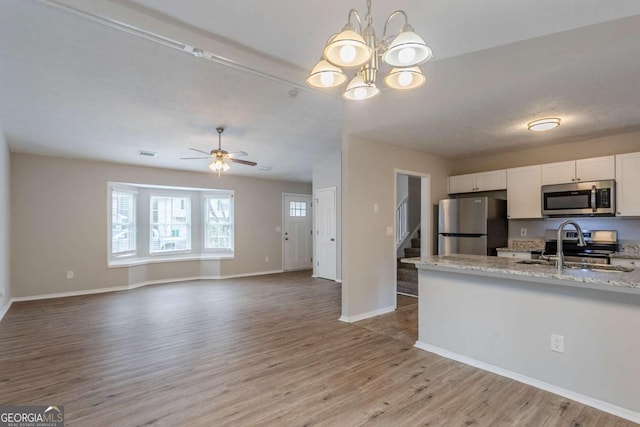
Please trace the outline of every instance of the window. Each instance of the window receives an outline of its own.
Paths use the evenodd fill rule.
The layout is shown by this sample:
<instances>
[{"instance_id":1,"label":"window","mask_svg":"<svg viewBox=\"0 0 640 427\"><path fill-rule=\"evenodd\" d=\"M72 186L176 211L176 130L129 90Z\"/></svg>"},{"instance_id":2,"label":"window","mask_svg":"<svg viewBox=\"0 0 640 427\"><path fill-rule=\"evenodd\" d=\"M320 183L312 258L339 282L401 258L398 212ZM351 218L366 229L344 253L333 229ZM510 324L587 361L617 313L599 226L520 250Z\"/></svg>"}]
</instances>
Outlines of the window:
<instances>
[{"instance_id":1,"label":"window","mask_svg":"<svg viewBox=\"0 0 640 427\"><path fill-rule=\"evenodd\" d=\"M204 197L204 229L205 233L204 240L204 245L205 249L209 249L233 251L233 196L230 194L220 194L218 195L208 195Z\"/></svg>"},{"instance_id":2,"label":"window","mask_svg":"<svg viewBox=\"0 0 640 427\"><path fill-rule=\"evenodd\" d=\"M157 253L177 251L185 251L191 249L191 224L190 197L151 196L150 201L150 240L149 253Z\"/></svg>"},{"instance_id":3,"label":"window","mask_svg":"<svg viewBox=\"0 0 640 427\"><path fill-rule=\"evenodd\" d=\"M136 250L136 223L135 219L136 205L136 192L118 189L112 189L111 216L111 255L121 256L134 254Z\"/></svg>"},{"instance_id":4,"label":"window","mask_svg":"<svg viewBox=\"0 0 640 427\"><path fill-rule=\"evenodd\" d=\"M290 210L289 216L294 217L307 217L307 212L306 214L307 209L306 202L292 202L294 201L290 202L289 210Z\"/></svg>"}]
</instances>

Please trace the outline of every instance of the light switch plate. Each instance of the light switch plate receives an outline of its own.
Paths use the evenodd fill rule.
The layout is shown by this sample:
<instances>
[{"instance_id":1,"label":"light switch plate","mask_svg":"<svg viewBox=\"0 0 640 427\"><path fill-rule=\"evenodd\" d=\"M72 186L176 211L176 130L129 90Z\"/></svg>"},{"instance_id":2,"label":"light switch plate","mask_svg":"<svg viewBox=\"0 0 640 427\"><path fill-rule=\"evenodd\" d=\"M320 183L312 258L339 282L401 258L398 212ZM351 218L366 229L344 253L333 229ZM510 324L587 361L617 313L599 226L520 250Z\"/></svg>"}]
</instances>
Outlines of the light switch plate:
<instances>
[{"instance_id":1,"label":"light switch plate","mask_svg":"<svg viewBox=\"0 0 640 427\"><path fill-rule=\"evenodd\" d=\"M386 229L386 235L388 236L392 236L393 234L393 227L391 226L387 226Z\"/></svg>"},{"instance_id":2,"label":"light switch plate","mask_svg":"<svg viewBox=\"0 0 640 427\"><path fill-rule=\"evenodd\" d=\"M378 213L379 211L379 205L378 203L374 203L373 206L373 211L374 213Z\"/></svg>"}]
</instances>

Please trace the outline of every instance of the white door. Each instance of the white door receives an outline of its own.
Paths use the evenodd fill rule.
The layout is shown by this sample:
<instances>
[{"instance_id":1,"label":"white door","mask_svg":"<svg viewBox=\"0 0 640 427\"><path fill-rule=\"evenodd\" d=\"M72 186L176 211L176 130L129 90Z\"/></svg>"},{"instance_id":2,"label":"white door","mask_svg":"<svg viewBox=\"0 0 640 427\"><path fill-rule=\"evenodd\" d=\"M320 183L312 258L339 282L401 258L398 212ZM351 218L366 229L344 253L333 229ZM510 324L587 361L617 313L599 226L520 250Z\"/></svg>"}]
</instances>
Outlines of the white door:
<instances>
[{"instance_id":1,"label":"white door","mask_svg":"<svg viewBox=\"0 0 640 427\"><path fill-rule=\"evenodd\" d=\"M297 195L285 195L283 208L284 222L283 236L284 240L284 265L283 267L285 271L312 268L312 221L311 196Z\"/></svg>"},{"instance_id":2,"label":"white door","mask_svg":"<svg viewBox=\"0 0 640 427\"><path fill-rule=\"evenodd\" d=\"M317 190L315 196L316 206L315 204L316 256L316 275L319 277L332 280L336 280L336 261L337 257L336 228L336 189L334 187Z\"/></svg>"}]
</instances>

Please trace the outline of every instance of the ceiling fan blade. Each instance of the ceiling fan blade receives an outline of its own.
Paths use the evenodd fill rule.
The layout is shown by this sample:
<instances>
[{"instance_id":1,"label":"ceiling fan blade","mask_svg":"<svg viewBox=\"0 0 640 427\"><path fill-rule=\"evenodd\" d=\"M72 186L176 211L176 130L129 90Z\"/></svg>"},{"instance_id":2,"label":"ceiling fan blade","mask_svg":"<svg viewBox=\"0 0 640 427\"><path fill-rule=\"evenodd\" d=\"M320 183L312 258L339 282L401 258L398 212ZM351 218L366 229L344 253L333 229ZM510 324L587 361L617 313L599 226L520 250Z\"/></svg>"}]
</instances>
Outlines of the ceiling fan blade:
<instances>
[{"instance_id":1,"label":"ceiling fan blade","mask_svg":"<svg viewBox=\"0 0 640 427\"><path fill-rule=\"evenodd\" d=\"M241 157L245 157L249 155L246 152L242 151L235 151L237 152L232 152L228 153L229 156L234 158Z\"/></svg>"},{"instance_id":2,"label":"ceiling fan blade","mask_svg":"<svg viewBox=\"0 0 640 427\"><path fill-rule=\"evenodd\" d=\"M209 160L213 158L210 156L206 157L193 157L179 158L182 160L197 160L195 159L202 160L204 159Z\"/></svg>"},{"instance_id":3,"label":"ceiling fan blade","mask_svg":"<svg viewBox=\"0 0 640 427\"><path fill-rule=\"evenodd\" d=\"M208 152L194 148L188 148L193 151L194 151L208 155L210 155L210 152Z\"/></svg>"},{"instance_id":4,"label":"ceiling fan blade","mask_svg":"<svg viewBox=\"0 0 640 427\"><path fill-rule=\"evenodd\" d=\"M237 163L251 166L255 166L258 164L255 162L244 160L237 159L229 157L226 160Z\"/></svg>"}]
</instances>

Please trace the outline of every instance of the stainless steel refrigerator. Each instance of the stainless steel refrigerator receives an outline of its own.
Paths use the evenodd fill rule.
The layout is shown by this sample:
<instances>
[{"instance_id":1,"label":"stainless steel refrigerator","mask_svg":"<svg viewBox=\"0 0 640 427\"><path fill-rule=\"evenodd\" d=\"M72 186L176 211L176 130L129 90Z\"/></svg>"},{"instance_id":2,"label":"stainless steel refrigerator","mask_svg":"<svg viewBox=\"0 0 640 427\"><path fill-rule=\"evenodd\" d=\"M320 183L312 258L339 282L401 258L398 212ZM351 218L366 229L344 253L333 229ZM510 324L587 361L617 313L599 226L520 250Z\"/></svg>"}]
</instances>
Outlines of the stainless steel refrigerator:
<instances>
[{"instance_id":1,"label":"stainless steel refrigerator","mask_svg":"<svg viewBox=\"0 0 640 427\"><path fill-rule=\"evenodd\" d=\"M491 255L497 255L496 248L508 246L508 229L506 201L487 197L472 197L468 198L448 199L439 201L439 222L438 255L458 254Z\"/></svg>"}]
</instances>

